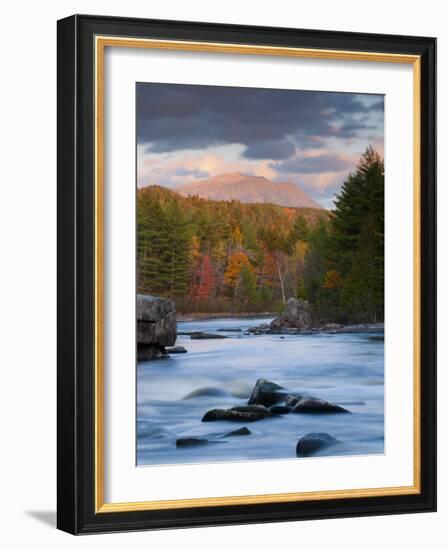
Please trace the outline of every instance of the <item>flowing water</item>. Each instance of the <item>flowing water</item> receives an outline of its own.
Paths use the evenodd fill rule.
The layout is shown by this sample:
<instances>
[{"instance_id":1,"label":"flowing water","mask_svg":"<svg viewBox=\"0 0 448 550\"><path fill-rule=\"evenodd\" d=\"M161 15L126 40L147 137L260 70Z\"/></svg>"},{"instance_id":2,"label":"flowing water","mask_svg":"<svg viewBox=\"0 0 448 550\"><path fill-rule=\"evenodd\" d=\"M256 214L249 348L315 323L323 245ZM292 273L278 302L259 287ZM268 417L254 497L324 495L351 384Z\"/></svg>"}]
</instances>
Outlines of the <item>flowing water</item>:
<instances>
[{"instance_id":1,"label":"flowing water","mask_svg":"<svg viewBox=\"0 0 448 550\"><path fill-rule=\"evenodd\" d=\"M252 335L244 333L245 329L271 320L264 318L229 318L178 322L178 332L200 331L225 335L226 339L191 340L188 335L179 335L175 345L183 345L189 352L154 361L137 363L137 465L145 465L294 458L297 440L309 432L327 432L342 443L327 449L323 454L344 455L351 454L362 455L384 453L384 347L383 334L366 334ZM247 423L226 421L202 422L202 417L208 410L246 404L257 378L266 378L293 392L306 393L343 406L354 414L289 414ZM200 447L176 448L176 439L186 437L204 438L214 442ZM251 431L251 435L235 437L222 437L244 425ZM210 395L185 398L192 392L202 388L213 388ZM216 332L223 328L235 332Z\"/></svg>"}]
</instances>

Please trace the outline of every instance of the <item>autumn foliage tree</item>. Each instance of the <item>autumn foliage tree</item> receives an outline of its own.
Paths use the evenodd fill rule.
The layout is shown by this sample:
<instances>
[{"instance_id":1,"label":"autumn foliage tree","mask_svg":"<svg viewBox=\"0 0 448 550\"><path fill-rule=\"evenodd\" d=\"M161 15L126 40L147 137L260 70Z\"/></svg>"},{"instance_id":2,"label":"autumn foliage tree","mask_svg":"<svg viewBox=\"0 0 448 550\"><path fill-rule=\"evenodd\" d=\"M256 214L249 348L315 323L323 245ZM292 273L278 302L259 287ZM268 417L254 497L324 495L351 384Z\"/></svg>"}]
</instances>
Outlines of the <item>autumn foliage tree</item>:
<instances>
[{"instance_id":1,"label":"autumn foliage tree","mask_svg":"<svg viewBox=\"0 0 448 550\"><path fill-rule=\"evenodd\" d=\"M246 254L242 251L238 250L230 256L228 261L227 268L224 274L224 283L228 286L234 289L238 287L241 281L240 277L242 272L244 268L251 270L250 262Z\"/></svg>"},{"instance_id":2,"label":"autumn foliage tree","mask_svg":"<svg viewBox=\"0 0 448 550\"><path fill-rule=\"evenodd\" d=\"M195 292L195 297L199 300L207 299L211 297L214 291L215 280L213 268L210 256L207 253L202 259L199 275L199 282Z\"/></svg>"}]
</instances>

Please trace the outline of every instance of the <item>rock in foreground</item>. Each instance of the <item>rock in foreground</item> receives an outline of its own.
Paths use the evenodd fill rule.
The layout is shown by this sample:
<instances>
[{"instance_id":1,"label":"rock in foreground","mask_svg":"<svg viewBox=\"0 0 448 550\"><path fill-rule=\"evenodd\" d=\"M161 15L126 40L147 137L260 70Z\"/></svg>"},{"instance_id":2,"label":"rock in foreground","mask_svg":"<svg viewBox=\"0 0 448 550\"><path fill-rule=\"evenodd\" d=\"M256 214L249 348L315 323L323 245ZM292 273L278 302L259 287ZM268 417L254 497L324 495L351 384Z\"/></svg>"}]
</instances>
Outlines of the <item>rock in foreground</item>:
<instances>
[{"instance_id":1,"label":"rock in foreground","mask_svg":"<svg viewBox=\"0 0 448 550\"><path fill-rule=\"evenodd\" d=\"M166 355L165 346L174 346L176 339L176 311L174 302L158 297L139 294L137 297L136 312L137 324L137 357L139 361L155 359Z\"/></svg>"},{"instance_id":2,"label":"rock in foreground","mask_svg":"<svg viewBox=\"0 0 448 550\"><path fill-rule=\"evenodd\" d=\"M309 433L300 439L297 444L296 449L296 453L297 457L306 457L314 455L320 451L337 444L341 442L327 433Z\"/></svg>"},{"instance_id":3,"label":"rock in foreground","mask_svg":"<svg viewBox=\"0 0 448 550\"><path fill-rule=\"evenodd\" d=\"M262 406L254 405L252 406L241 406L230 409L212 409L205 414L202 419L203 422L224 420L238 422L251 422L263 419L274 415L269 410Z\"/></svg>"},{"instance_id":4,"label":"rock in foreground","mask_svg":"<svg viewBox=\"0 0 448 550\"><path fill-rule=\"evenodd\" d=\"M242 436L251 435L251 434L250 430L246 427L242 427L242 428L232 431L221 437L226 438L224 437Z\"/></svg>"},{"instance_id":5,"label":"rock in foreground","mask_svg":"<svg viewBox=\"0 0 448 550\"><path fill-rule=\"evenodd\" d=\"M257 404L258 405L263 405L267 407L275 404L285 400L286 394L277 391L284 389L277 384L269 381L265 379L258 379L253 389L248 402L249 405Z\"/></svg>"},{"instance_id":6,"label":"rock in foreground","mask_svg":"<svg viewBox=\"0 0 448 550\"><path fill-rule=\"evenodd\" d=\"M272 331L280 331L283 329L310 329L313 325L313 320L310 307L307 301L294 298L290 298L287 302L284 309L280 315L271 322L270 327Z\"/></svg>"},{"instance_id":7,"label":"rock in foreground","mask_svg":"<svg viewBox=\"0 0 448 550\"><path fill-rule=\"evenodd\" d=\"M297 402L292 411L294 413L309 413L314 414L337 413L349 413L350 411L338 405L333 404L321 399L314 397L308 396L310 397L304 397Z\"/></svg>"},{"instance_id":8,"label":"rock in foreground","mask_svg":"<svg viewBox=\"0 0 448 550\"><path fill-rule=\"evenodd\" d=\"M193 447L202 446L215 443L221 443L217 441L212 441L204 439L192 437L188 437L186 438L180 438L176 440L176 447L179 448L186 448Z\"/></svg>"}]
</instances>

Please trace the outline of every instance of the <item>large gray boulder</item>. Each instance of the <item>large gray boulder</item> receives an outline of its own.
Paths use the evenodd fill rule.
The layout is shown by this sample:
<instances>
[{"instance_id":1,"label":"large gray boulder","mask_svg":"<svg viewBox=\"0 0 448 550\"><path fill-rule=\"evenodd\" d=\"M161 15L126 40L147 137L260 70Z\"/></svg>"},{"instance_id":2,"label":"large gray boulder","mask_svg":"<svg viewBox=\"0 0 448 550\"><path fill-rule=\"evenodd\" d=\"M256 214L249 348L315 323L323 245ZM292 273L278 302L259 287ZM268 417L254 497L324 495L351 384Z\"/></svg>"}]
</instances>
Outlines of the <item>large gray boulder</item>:
<instances>
[{"instance_id":1,"label":"large gray boulder","mask_svg":"<svg viewBox=\"0 0 448 550\"><path fill-rule=\"evenodd\" d=\"M160 357L165 355L165 347L174 345L177 337L176 326L176 311L174 302L167 300L163 298L139 294L137 297L136 312L137 326L137 340L138 360L148 360Z\"/></svg>"},{"instance_id":2,"label":"large gray boulder","mask_svg":"<svg viewBox=\"0 0 448 550\"><path fill-rule=\"evenodd\" d=\"M270 326L272 331L280 331L283 329L310 329L313 325L313 320L310 306L306 301L294 298L290 298L287 302L284 309L280 315L272 321Z\"/></svg>"}]
</instances>

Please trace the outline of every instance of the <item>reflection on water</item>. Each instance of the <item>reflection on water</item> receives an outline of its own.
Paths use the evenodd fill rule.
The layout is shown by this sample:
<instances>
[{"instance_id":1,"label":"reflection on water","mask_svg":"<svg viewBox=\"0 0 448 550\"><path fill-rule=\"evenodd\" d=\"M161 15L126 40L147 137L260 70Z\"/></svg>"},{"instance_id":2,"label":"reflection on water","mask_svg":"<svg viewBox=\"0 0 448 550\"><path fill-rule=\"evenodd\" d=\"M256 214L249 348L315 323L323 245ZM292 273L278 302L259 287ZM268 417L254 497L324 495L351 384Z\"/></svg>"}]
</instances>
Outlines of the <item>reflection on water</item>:
<instances>
[{"instance_id":1,"label":"reflection on water","mask_svg":"<svg viewBox=\"0 0 448 550\"><path fill-rule=\"evenodd\" d=\"M178 337L176 344L187 348L188 353L156 361L139 363L137 367L137 464L141 465L290 458L294 458L297 439L310 432L327 432L343 443L327 450L325 454L361 454L384 453L384 344L382 335L363 334L265 335L246 335L243 330L271 319L226 319L199 320L178 323L178 332L198 331L213 332L221 329L242 328L241 332L218 332L228 338L213 340L191 340L188 335ZM266 378L292 391L305 392L344 406L354 414L313 415L291 414L244 424L225 421L203 423L200 418L211 408L225 408L245 404L253 386L258 378ZM176 439L189 436L209 438L220 442L199 447L176 448ZM219 439L225 434L246 425L252 433L247 436ZM216 388L212 396L199 396L183 399L190 393L201 388Z\"/></svg>"}]
</instances>

